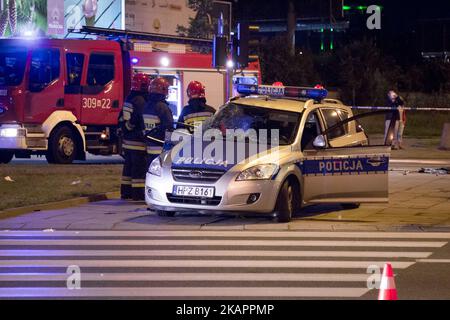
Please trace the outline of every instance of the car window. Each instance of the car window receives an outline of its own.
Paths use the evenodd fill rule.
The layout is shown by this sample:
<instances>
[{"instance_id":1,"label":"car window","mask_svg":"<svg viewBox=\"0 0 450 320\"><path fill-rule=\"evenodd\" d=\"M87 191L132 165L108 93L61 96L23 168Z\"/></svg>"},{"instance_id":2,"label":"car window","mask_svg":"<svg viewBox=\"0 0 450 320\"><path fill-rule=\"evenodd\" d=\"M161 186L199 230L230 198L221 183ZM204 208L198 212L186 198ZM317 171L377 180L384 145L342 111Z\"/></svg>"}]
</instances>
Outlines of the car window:
<instances>
[{"instance_id":1,"label":"car window","mask_svg":"<svg viewBox=\"0 0 450 320\"><path fill-rule=\"evenodd\" d=\"M54 80L58 78L60 73L60 54L58 49L35 49L32 53L30 69L29 86L30 91L35 92L42 91L46 87Z\"/></svg>"},{"instance_id":2,"label":"car window","mask_svg":"<svg viewBox=\"0 0 450 320\"><path fill-rule=\"evenodd\" d=\"M318 113L317 111L313 111L307 115L307 117L304 128L303 129L301 141L301 149L304 150L308 147L313 145L310 144L317 136L321 134L321 130L320 125Z\"/></svg>"},{"instance_id":3,"label":"car window","mask_svg":"<svg viewBox=\"0 0 450 320\"><path fill-rule=\"evenodd\" d=\"M0 85L5 86L15 86L20 85L22 81L24 76L27 55L27 51L25 47L2 46L0 49Z\"/></svg>"},{"instance_id":4,"label":"car window","mask_svg":"<svg viewBox=\"0 0 450 320\"><path fill-rule=\"evenodd\" d=\"M104 86L109 82L114 79L114 56L110 54L91 54L90 56L88 69L87 80L87 84L90 86Z\"/></svg>"},{"instance_id":5,"label":"car window","mask_svg":"<svg viewBox=\"0 0 450 320\"><path fill-rule=\"evenodd\" d=\"M67 81L68 85L78 86L81 84L81 80L84 61L84 55L79 53L68 53L67 55L66 53L67 69Z\"/></svg>"},{"instance_id":6,"label":"car window","mask_svg":"<svg viewBox=\"0 0 450 320\"><path fill-rule=\"evenodd\" d=\"M327 126L327 128L330 128L335 125L341 121L341 118L336 109L321 109L323 116ZM348 130L348 125L346 126L342 125L344 126L339 126L334 129L329 133L328 138L333 139L341 137L347 134Z\"/></svg>"}]
</instances>

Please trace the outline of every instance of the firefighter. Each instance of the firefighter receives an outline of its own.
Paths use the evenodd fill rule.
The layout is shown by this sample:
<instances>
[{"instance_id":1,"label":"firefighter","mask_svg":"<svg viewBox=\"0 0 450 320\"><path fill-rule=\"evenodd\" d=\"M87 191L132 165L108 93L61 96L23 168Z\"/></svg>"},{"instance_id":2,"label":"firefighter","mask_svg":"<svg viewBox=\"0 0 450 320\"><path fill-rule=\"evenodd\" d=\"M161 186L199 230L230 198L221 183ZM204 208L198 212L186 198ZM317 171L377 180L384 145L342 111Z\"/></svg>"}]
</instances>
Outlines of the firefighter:
<instances>
[{"instance_id":1,"label":"firefighter","mask_svg":"<svg viewBox=\"0 0 450 320\"><path fill-rule=\"evenodd\" d=\"M195 128L209 118L214 115L216 109L206 104L205 86L201 82L197 81L191 81L187 88L187 95L189 99L188 105L184 107L180 115L178 120L177 129L182 128L187 128L192 134Z\"/></svg>"},{"instance_id":2,"label":"firefighter","mask_svg":"<svg viewBox=\"0 0 450 320\"><path fill-rule=\"evenodd\" d=\"M158 140L147 139L147 152L148 164L150 164L162 151L164 145L156 140L164 141L166 131L173 129L173 115L166 100L169 88L169 83L165 78L157 77L151 81L148 89L149 91L149 99L145 106L143 117L147 134L153 138ZM148 132L153 129L154 131Z\"/></svg>"},{"instance_id":3,"label":"firefighter","mask_svg":"<svg viewBox=\"0 0 450 320\"><path fill-rule=\"evenodd\" d=\"M126 99L122 110L119 116L119 128L122 138L122 147L124 150L125 163L123 168L121 188L121 199L130 199L138 201L145 199L144 195L145 179L147 164L146 143L144 135L144 131L145 127L143 117L143 113L145 105L148 99L148 87L151 79L145 74L141 73L137 73L133 75L131 86L131 91Z\"/></svg>"}]
</instances>

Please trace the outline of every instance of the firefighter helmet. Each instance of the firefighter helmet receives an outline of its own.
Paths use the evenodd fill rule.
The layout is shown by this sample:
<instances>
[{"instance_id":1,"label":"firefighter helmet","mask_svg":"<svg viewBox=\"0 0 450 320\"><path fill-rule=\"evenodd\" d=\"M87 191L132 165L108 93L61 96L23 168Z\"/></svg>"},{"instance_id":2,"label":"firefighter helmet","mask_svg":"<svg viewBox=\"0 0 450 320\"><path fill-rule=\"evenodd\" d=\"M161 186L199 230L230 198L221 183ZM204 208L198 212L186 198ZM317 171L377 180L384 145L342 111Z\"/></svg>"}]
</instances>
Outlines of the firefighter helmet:
<instances>
[{"instance_id":1,"label":"firefighter helmet","mask_svg":"<svg viewBox=\"0 0 450 320\"><path fill-rule=\"evenodd\" d=\"M201 82L197 81L191 81L188 86L187 89L187 94L189 98L189 99L200 98L205 98L205 87Z\"/></svg>"},{"instance_id":2,"label":"firefighter helmet","mask_svg":"<svg viewBox=\"0 0 450 320\"><path fill-rule=\"evenodd\" d=\"M149 91L149 93L160 94L166 96L168 95L168 90L170 85L168 81L164 78L160 77L157 77L151 81L148 89Z\"/></svg>"},{"instance_id":3,"label":"firefighter helmet","mask_svg":"<svg viewBox=\"0 0 450 320\"><path fill-rule=\"evenodd\" d=\"M132 75L131 88L134 91L139 91L146 92L150 83L150 79L148 75L144 73L136 73Z\"/></svg>"},{"instance_id":4,"label":"firefighter helmet","mask_svg":"<svg viewBox=\"0 0 450 320\"><path fill-rule=\"evenodd\" d=\"M282 87L285 85L281 82L279 81L275 81L277 82L274 82L272 86Z\"/></svg>"}]
</instances>

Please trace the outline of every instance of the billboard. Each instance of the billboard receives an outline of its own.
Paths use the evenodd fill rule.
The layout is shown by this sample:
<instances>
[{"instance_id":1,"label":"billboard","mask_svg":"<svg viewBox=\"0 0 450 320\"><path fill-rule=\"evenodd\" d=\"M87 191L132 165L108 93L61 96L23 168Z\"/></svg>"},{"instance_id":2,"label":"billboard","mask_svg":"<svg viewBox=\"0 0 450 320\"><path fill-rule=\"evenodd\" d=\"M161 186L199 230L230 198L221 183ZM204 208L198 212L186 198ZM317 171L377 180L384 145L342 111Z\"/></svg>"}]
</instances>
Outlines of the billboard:
<instances>
[{"instance_id":1,"label":"billboard","mask_svg":"<svg viewBox=\"0 0 450 320\"><path fill-rule=\"evenodd\" d=\"M32 34L45 34L47 31L47 0L0 0L0 37L6 37L15 35Z\"/></svg>"},{"instance_id":2,"label":"billboard","mask_svg":"<svg viewBox=\"0 0 450 320\"><path fill-rule=\"evenodd\" d=\"M203 0L125 0L125 28L129 30L171 35L180 35L192 37L207 38L211 38L217 32L217 22L220 16L224 17L225 34L229 34L230 30L231 12L231 3L223 1Z\"/></svg>"},{"instance_id":3,"label":"billboard","mask_svg":"<svg viewBox=\"0 0 450 320\"><path fill-rule=\"evenodd\" d=\"M107 1L101 0L64 0L64 24L65 28L64 32L64 36L68 38L73 37L79 37L79 35L70 35L67 30L70 29L79 29L83 26L88 26L118 29L123 29L124 25L124 18L123 14L124 8L124 0L111 0ZM62 0L54 0L58 2Z\"/></svg>"}]
</instances>

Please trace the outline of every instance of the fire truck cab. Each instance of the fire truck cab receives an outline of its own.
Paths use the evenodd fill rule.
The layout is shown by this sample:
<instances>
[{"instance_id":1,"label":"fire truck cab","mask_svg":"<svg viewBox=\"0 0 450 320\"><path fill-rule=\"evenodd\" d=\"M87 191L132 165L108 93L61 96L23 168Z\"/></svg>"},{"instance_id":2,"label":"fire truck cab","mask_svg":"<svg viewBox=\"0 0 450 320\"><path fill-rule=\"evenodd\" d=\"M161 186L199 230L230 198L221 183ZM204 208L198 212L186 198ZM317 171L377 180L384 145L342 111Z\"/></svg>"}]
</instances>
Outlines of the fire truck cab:
<instances>
[{"instance_id":1,"label":"fire truck cab","mask_svg":"<svg viewBox=\"0 0 450 320\"><path fill-rule=\"evenodd\" d=\"M208 102L218 109L227 99L226 90L226 70L219 70L212 68L212 55L184 50L173 52L159 48L155 50L152 44L141 45L135 50L130 50L129 42L109 40L46 39L0 39L0 163L8 163L13 158L27 158L34 154L45 155L49 163L69 164L76 160L84 160L86 152L98 155L108 155L120 153L120 140L116 134L118 115L129 90L133 69L150 75L167 77L171 84L168 100L176 119L187 101L185 90L188 82L192 80L202 81L207 85ZM235 76L235 82L259 82L259 66L256 62L251 70Z\"/></svg>"}]
</instances>

